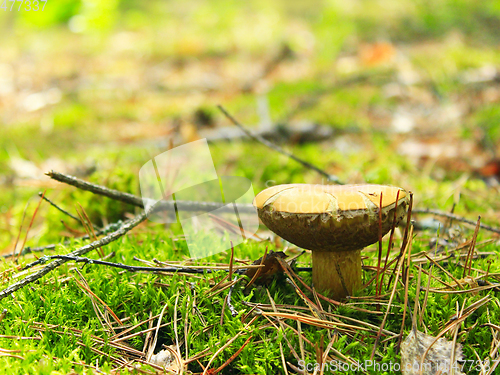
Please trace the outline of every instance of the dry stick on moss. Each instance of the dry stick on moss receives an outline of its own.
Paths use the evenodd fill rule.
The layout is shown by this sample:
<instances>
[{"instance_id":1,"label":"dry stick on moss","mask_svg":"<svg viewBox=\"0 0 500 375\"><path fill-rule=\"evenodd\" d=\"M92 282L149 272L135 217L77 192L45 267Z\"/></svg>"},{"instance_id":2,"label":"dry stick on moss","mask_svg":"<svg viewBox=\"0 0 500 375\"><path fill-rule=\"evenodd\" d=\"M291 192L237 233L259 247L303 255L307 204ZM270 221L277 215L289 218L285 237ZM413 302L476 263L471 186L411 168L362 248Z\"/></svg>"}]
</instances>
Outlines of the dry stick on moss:
<instances>
[{"instance_id":1,"label":"dry stick on moss","mask_svg":"<svg viewBox=\"0 0 500 375\"><path fill-rule=\"evenodd\" d=\"M31 247L29 246L22 249L21 255L25 255L31 253L41 252L45 250L54 250L58 244L51 244L47 245L38 247ZM95 236L99 236L106 233L110 231L110 228L114 228L119 227L123 224L117 223L113 223L109 225L105 228L97 231ZM8 258L12 257L17 256L16 252L2 255L3 258ZM74 238L77 240L86 240L91 238L87 234L80 237ZM65 241L60 244L69 245L72 241Z\"/></svg>"},{"instance_id":2,"label":"dry stick on moss","mask_svg":"<svg viewBox=\"0 0 500 375\"><path fill-rule=\"evenodd\" d=\"M330 174L310 163L297 157L291 153L286 151L280 147L258 135L253 134L248 130L231 115L220 105L218 105L219 110L235 125L240 129L248 136L253 139L261 143L269 148L282 154L294 160L302 165L307 168L315 171L324 177L329 181L339 184L343 184L338 177Z\"/></svg>"},{"instance_id":3,"label":"dry stick on moss","mask_svg":"<svg viewBox=\"0 0 500 375\"><path fill-rule=\"evenodd\" d=\"M144 208L143 199L132 194L109 188L83 180L73 176L57 172L53 170L45 174L57 181L91 192L95 194L105 196L111 199L123 202L140 208ZM187 211L203 211L207 212L217 209L221 212L230 212L234 213L234 207L215 202L167 201L160 201L156 206L154 212L169 209L174 209L175 202L180 209ZM255 212L254 207L250 204L245 205L237 205L238 211L244 213Z\"/></svg>"},{"instance_id":4,"label":"dry stick on moss","mask_svg":"<svg viewBox=\"0 0 500 375\"><path fill-rule=\"evenodd\" d=\"M147 218L147 213L143 212L132 219L126 221L120 229L98 240L83 246L68 254L68 256L81 256L93 250L108 244L116 240L141 223ZM13 284L0 292L0 300L6 297L12 293L33 282L41 278L69 260L63 259L57 259L38 271Z\"/></svg>"},{"instance_id":5,"label":"dry stick on moss","mask_svg":"<svg viewBox=\"0 0 500 375\"><path fill-rule=\"evenodd\" d=\"M203 274L204 272L211 273L215 271L229 271L225 269L197 268L177 267L159 267L137 266L126 265L121 263L117 263L76 256L69 254L67 255L59 255L45 256L25 266L23 270L33 267L37 265L46 263L49 260L58 259L56 260L73 261L79 263L83 263L95 265L100 265L123 269L132 272L138 272L142 271L151 272L180 272L190 274ZM238 268L235 273L239 274L248 269L246 268ZM252 265L251 268L261 267L259 265Z\"/></svg>"},{"instance_id":6,"label":"dry stick on moss","mask_svg":"<svg viewBox=\"0 0 500 375\"><path fill-rule=\"evenodd\" d=\"M141 198L132 194L108 188L101 185L91 183L81 179L54 171L46 172L48 176L57 181L68 184L87 191L142 208L144 207L143 202ZM213 202L183 202L177 201L177 203L182 203L182 208L188 211L205 211L219 209L224 209L225 205ZM429 214L449 218L474 226L476 225L476 221L469 220L454 214L451 214L443 211L427 209L420 209L414 208L413 212L417 214ZM237 204L238 212L254 212L254 207L250 204ZM157 210L166 209L174 209L174 202L167 201L159 204ZM494 227L481 223L480 227L485 230L500 234L500 228ZM234 212L234 208L230 207L230 212Z\"/></svg>"}]
</instances>

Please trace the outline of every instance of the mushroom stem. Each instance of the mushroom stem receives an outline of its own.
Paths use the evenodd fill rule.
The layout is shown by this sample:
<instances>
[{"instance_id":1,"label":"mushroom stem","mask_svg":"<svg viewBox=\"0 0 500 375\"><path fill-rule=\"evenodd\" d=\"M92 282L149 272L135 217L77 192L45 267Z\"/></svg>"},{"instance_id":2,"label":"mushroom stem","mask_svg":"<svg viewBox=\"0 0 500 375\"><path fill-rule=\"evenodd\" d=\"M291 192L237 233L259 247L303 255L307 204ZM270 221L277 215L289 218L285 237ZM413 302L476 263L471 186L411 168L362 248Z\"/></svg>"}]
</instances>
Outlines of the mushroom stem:
<instances>
[{"instance_id":1,"label":"mushroom stem","mask_svg":"<svg viewBox=\"0 0 500 375\"><path fill-rule=\"evenodd\" d=\"M313 278L314 287L321 292L326 292L332 297L337 300L341 300L350 295L361 286L361 250L347 251L328 251L312 250Z\"/></svg>"}]
</instances>

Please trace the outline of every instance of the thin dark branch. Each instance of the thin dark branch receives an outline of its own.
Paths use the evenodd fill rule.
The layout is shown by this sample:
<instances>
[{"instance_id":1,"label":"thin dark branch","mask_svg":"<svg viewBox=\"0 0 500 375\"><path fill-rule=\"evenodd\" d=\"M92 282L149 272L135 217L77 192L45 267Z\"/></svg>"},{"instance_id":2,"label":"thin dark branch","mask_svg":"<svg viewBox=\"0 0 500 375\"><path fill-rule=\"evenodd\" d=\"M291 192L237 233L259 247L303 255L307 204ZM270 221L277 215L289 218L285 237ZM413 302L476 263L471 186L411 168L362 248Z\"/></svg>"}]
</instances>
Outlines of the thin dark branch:
<instances>
[{"instance_id":1,"label":"thin dark branch","mask_svg":"<svg viewBox=\"0 0 500 375\"><path fill-rule=\"evenodd\" d=\"M75 216L67 211L63 209L57 205L44 195L43 193L39 192L38 194L42 199L46 201L51 205L64 214L70 217L80 223L81 223L80 219Z\"/></svg>"},{"instance_id":2,"label":"thin dark branch","mask_svg":"<svg viewBox=\"0 0 500 375\"><path fill-rule=\"evenodd\" d=\"M203 274L204 272L211 273L215 271L229 271L227 270L218 270L183 267L159 267L137 266L126 265L121 263L117 263L82 257L70 255L52 255L50 256L44 256L24 267L26 269L41 264L43 264L50 260L57 259L68 261L72 261L78 263L82 263L94 265L101 265L110 267L123 269L132 272L138 272L142 271L151 272L179 272L197 274Z\"/></svg>"},{"instance_id":3,"label":"thin dark branch","mask_svg":"<svg viewBox=\"0 0 500 375\"><path fill-rule=\"evenodd\" d=\"M93 250L108 244L116 240L141 223L147 218L147 212L142 212L142 213L124 223L121 228L98 240L83 246L68 254L70 256L81 256ZM0 292L0 300L6 297L12 293L33 282L41 278L69 260L63 259L57 259L46 266L42 269L36 272L13 284ZM24 268L27 268L31 265L29 265Z\"/></svg>"},{"instance_id":4,"label":"thin dark branch","mask_svg":"<svg viewBox=\"0 0 500 375\"><path fill-rule=\"evenodd\" d=\"M307 168L315 171L324 177L329 181L334 182L338 184L342 184L337 176L332 175L317 167L312 164L297 157L291 153L286 151L280 147L258 135L253 134L248 130L233 117L220 105L218 107L225 116L235 125L243 131L246 135L255 140L261 143L269 148L282 154L294 160L302 165Z\"/></svg>"},{"instance_id":5,"label":"thin dark branch","mask_svg":"<svg viewBox=\"0 0 500 375\"><path fill-rule=\"evenodd\" d=\"M476 227L477 221L469 220L455 214L450 213L442 211L430 209L413 209L413 213L422 214L430 214L434 215L448 218L474 226ZM500 234L500 228L487 225L483 223L480 223L480 228L492 232Z\"/></svg>"}]
</instances>

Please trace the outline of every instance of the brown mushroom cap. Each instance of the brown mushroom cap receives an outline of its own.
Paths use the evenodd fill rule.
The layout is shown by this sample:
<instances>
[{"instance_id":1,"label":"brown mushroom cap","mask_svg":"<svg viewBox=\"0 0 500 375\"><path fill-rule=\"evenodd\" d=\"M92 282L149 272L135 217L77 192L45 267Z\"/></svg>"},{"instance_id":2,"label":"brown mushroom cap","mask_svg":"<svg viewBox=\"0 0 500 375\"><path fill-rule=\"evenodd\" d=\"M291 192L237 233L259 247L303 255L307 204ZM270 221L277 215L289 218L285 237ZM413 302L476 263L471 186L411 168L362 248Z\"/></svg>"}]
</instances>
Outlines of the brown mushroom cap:
<instances>
[{"instance_id":1,"label":"brown mushroom cap","mask_svg":"<svg viewBox=\"0 0 500 375\"><path fill-rule=\"evenodd\" d=\"M405 216L409 201L408 193L401 188L381 185L346 185L342 186L332 185L289 184L276 186L266 189L257 195L253 203L257 208L259 217L268 228L283 238L296 245L305 249L327 251L343 251L358 250L378 241L379 235L379 206L382 193L382 235L386 234L393 226L394 216L394 210L397 205L396 226Z\"/></svg>"}]
</instances>

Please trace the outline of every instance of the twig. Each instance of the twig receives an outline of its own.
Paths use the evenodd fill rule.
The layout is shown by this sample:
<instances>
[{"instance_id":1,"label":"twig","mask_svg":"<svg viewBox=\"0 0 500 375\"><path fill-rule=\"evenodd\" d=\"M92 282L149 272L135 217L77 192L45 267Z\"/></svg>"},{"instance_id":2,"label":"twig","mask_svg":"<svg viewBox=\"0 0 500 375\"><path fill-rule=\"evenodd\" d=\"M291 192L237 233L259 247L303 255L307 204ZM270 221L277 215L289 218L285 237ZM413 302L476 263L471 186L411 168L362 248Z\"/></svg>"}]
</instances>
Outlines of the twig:
<instances>
[{"instance_id":1,"label":"twig","mask_svg":"<svg viewBox=\"0 0 500 375\"><path fill-rule=\"evenodd\" d=\"M64 214L79 222L81 220L69 212L63 209L57 205L43 194L44 193L40 192L38 194L42 199L46 201L51 205Z\"/></svg>"},{"instance_id":2,"label":"twig","mask_svg":"<svg viewBox=\"0 0 500 375\"><path fill-rule=\"evenodd\" d=\"M132 219L126 221L120 229L98 240L83 246L68 254L70 256L80 256L89 252L97 248L108 244L116 240L141 223L147 218L147 212L143 212ZM12 293L33 282L41 278L69 260L63 259L57 259L38 271L13 284L0 292L0 300L6 297Z\"/></svg>"},{"instance_id":3,"label":"twig","mask_svg":"<svg viewBox=\"0 0 500 375\"><path fill-rule=\"evenodd\" d=\"M88 182L75 177L54 171L50 171L46 175L57 181L71 185L84 190L116 200L133 205L137 207L144 208L143 200L139 197L129 193L126 193ZM228 206L220 203L212 202L176 201L180 209L188 211L211 211L217 209L224 209ZM469 220L457 215L438 210L428 209L422 209L414 208L412 213L421 214L430 214L448 218L474 226L478 223L475 221ZM157 210L174 209L174 201L163 201L157 205ZM236 204L238 212L254 212L254 207L250 204ZM500 234L500 228L491 226L481 223L480 227L485 230ZM234 207L228 207L228 212L234 212Z\"/></svg>"},{"instance_id":4,"label":"twig","mask_svg":"<svg viewBox=\"0 0 500 375\"><path fill-rule=\"evenodd\" d=\"M337 176L332 175L317 167L312 164L297 157L291 153L286 151L280 147L258 135L253 134L248 130L241 124L220 105L218 105L219 110L235 125L243 131L246 135L255 140L261 143L269 148L282 154L292 159L301 164L306 168L311 169L315 171L324 177L329 181L334 182L338 184L342 184Z\"/></svg>"},{"instance_id":5,"label":"twig","mask_svg":"<svg viewBox=\"0 0 500 375\"><path fill-rule=\"evenodd\" d=\"M197 268L173 267L158 267L136 266L127 265L120 263L116 263L83 257L75 256L69 254L67 255L60 255L44 256L33 262L25 266L22 270L27 269L37 265L46 263L49 260L55 259L67 261L73 261L78 263L82 263L107 266L111 267L124 269L131 272L147 271L148 272L177 272L197 274L203 274L204 272L211 273L215 271L229 271L224 269ZM238 269L237 271L246 270L246 268L242 269Z\"/></svg>"},{"instance_id":6,"label":"twig","mask_svg":"<svg viewBox=\"0 0 500 375\"><path fill-rule=\"evenodd\" d=\"M448 218L474 226L476 227L477 221L469 220L455 214L450 213L438 210L428 209L413 209L413 213L422 214L430 214L434 215ZM483 223L480 223L480 228L489 231L500 234L500 228L487 225Z\"/></svg>"},{"instance_id":7,"label":"twig","mask_svg":"<svg viewBox=\"0 0 500 375\"><path fill-rule=\"evenodd\" d=\"M57 181L71 185L81 189L138 207L144 208L144 204L142 198L129 193L123 192L105 187L101 185L91 183L73 176L67 175L54 171L50 171L45 174ZM220 212L227 212L234 213L234 207L231 205L226 205L221 203L215 202L168 201L162 200L155 206L155 210L150 212L155 212L168 209L173 210L176 204L179 210L190 211L202 211L209 212L217 209ZM238 204L236 206L241 213L255 212L255 208L250 204Z\"/></svg>"}]
</instances>

